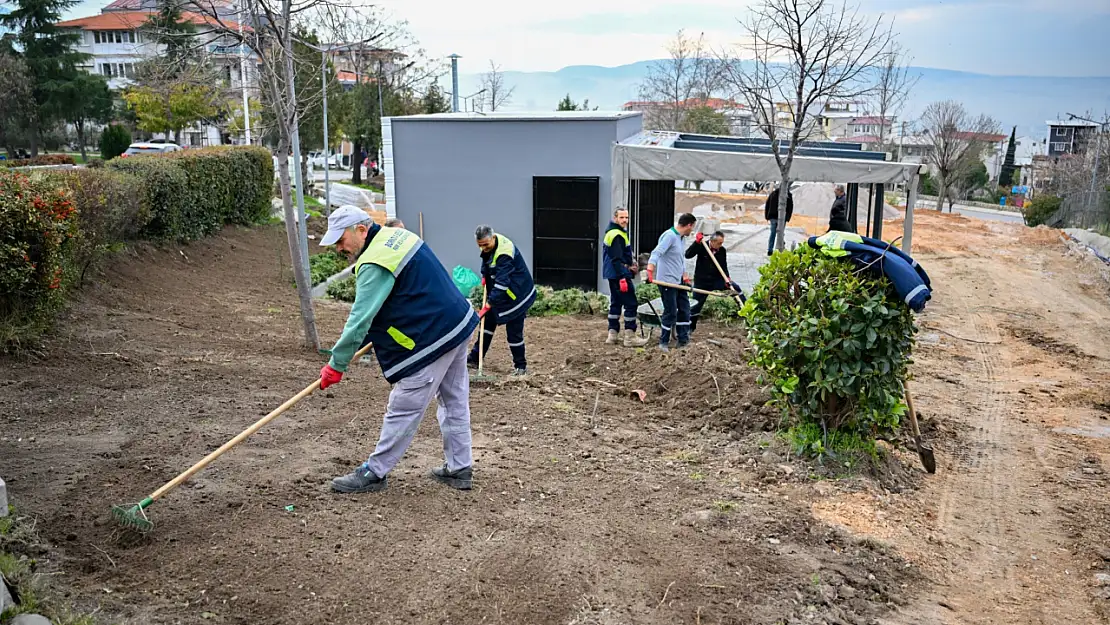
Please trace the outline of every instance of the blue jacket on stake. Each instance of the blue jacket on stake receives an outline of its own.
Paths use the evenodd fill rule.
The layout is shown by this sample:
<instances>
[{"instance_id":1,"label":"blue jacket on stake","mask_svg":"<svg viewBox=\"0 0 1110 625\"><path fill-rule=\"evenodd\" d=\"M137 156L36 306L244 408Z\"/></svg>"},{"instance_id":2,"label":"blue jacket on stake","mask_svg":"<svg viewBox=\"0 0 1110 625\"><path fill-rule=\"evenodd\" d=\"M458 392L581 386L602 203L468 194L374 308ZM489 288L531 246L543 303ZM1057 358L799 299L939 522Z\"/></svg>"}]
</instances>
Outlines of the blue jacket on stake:
<instances>
[{"instance_id":1,"label":"blue jacket on stake","mask_svg":"<svg viewBox=\"0 0 1110 625\"><path fill-rule=\"evenodd\" d=\"M481 271L486 281L490 308L497 313L497 323L503 324L525 315L535 300L536 291L532 277L521 253L509 239L501 234L495 234L497 244L493 253L481 253L482 263Z\"/></svg>"},{"instance_id":2,"label":"blue jacket on stake","mask_svg":"<svg viewBox=\"0 0 1110 625\"><path fill-rule=\"evenodd\" d=\"M857 234L838 231L831 231L819 237L810 237L807 242L811 247L820 249L829 256L849 258L858 265L880 271L890 280L899 296L915 312L920 312L931 297L931 292L927 275L908 255L884 242L866 238ZM878 245L867 242L874 241Z\"/></svg>"}]
</instances>

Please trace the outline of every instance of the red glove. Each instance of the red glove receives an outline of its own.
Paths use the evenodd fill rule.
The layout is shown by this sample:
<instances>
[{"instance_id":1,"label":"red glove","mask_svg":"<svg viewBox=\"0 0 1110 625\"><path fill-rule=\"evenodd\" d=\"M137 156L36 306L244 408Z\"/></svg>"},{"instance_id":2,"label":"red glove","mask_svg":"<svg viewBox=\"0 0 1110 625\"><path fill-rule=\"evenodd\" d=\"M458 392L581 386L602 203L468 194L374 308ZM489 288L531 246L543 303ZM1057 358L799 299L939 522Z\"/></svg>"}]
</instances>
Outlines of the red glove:
<instances>
[{"instance_id":1,"label":"red glove","mask_svg":"<svg viewBox=\"0 0 1110 625\"><path fill-rule=\"evenodd\" d=\"M334 369L329 365L325 365L321 370L320 374L321 380L320 385L320 389L325 389L328 387L341 381L343 373Z\"/></svg>"},{"instance_id":2,"label":"red glove","mask_svg":"<svg viewBox=\"0 0 1110 625\"><path fill-rule=\"evenodd\" d=\"M646 271L647 271L647 283L651 284L654 280L654 270L650 267L648 267Z\"/></svg>"},{"instance_id":3,"label":"red glove","mask_svg":"<svg viewBox=\"0 0 1110 625\"><path fill-rule=\"evenodd\" d=\"M623 293L627 293L628 291L628 283L627 279L621 279L619 285L620 283L620 292Z\"/></svg>"},{"instance_id":4,"label":"red glove","mask_svg":"<svg viewBox=\"0 0 1110 625\"><path fill-rule=\"evenodd\" d=\"M481 309L478 314L479 318L483 318L486 313L490 310L490 307L491 306L487 305Z\"/></svg>"},{"instance_id":5,"label":"red glove","mask_svg":"<svg viewBox=\"0 0 1110 625\"><path fill-rule=\"evenodd\" d=\"M696 243L701 244L703 240L704 236L702 232L698 232L695 237L695 239Z\"/></svg>"},{"instance_id":6,"label":"red glove","mask_svg":"<svg viewBox=\"0 0 1110 625\"><path fill-rule=\"evenodd\" d=\"M482 276L481 279L481 285L484 286L486 285L486 280L485 276Z\"/></svg>"}]
</instances>

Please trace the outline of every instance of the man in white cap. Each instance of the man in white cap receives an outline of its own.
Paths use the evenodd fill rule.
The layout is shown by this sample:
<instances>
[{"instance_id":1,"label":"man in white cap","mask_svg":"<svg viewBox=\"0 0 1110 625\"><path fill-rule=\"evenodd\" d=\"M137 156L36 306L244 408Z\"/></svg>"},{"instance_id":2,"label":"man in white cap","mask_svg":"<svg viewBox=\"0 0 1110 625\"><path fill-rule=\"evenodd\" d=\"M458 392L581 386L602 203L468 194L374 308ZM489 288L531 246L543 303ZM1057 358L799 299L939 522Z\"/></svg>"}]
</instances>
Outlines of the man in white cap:
<instances>
[{"instance_id":1,"label":"man in white cap","mask_svg":"<svg viewBox=\"0 0 1110 625\"><path fill-rule=\"evenodd\" d=\"M466 364L468 340L478 325L478 317L426 243L409 230L379 226L363 211L348 204L331 213L321 246L333 245L354 260L356 297L342 334L331 351L330 362L321 369L321 390L340 381L355 352L367 337L373 342L376 358L388 383L393 384L377 446L369 458L350 474L334 478L330 484L336 492L359 493L378 491L386 487L386 476L403 455L415 435L420 422L432 399L438 397L437 415L442 436L446 464L431 471L431 477L451 487L467 491L472 486L472 460L469 397L469 376Z\"/></svg>"}]
</instances>

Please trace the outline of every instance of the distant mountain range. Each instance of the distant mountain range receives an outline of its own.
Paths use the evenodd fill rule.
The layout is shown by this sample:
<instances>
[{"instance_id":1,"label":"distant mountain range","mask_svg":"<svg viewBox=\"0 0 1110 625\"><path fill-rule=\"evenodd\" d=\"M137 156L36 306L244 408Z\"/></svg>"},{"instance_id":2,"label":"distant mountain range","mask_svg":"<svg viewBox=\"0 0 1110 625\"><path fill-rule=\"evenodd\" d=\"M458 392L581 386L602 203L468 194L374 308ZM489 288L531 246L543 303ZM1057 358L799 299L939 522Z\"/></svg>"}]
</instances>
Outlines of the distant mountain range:
<instances>
[{"instance_id":1,"label":"distant mountain range","mask_svg":"<svg viewBox=\"0 0 1110 625\"><path fill-rule=\"evenodd\" d=\"M928 68L911 68L920 77L898 121L915 121L930 102L947 99L960 100L972 114L985 113L996 119L1007 134L1012 126L1017 126L1019 136L1044 137L1046 120L1065 118L1068 112L1080 115L1090 112L1099 117L1110 110L1110 77L1061 78L1044 76L997 76ZM597 105L602 110L617 110L627 101L639 99L638 88L653 61L648 60L615 67L571 66L552 72L504 72L505 84L515 88L510 103L503 109L521 111L554 110L561 99L568 94L576 103L588 98L591 107ZM460 93L466 95L479 91L481 74L464 74L460 75ZM443 81L449 90L450 76Z\"/></svg>"}]
</instances>

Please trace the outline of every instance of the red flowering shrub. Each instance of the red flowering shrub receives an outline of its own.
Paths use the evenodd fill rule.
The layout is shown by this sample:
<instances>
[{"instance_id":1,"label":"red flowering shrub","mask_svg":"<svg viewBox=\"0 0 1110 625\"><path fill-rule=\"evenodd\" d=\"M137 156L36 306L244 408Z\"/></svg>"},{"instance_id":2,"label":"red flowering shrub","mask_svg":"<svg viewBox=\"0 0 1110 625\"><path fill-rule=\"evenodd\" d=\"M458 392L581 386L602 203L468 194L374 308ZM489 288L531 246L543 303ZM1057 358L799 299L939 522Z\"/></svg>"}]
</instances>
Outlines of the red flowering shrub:
<instances>
[{"instance_id":1,"label":"red flowering shrub","mask_svg":"<svg viewBox=\"0 0 1110 625\"><path fill-rule=\"evenodd\" d=\"M0 169L0 346L16 345L39 334L63 300L67 263L77 235L77 215L75 206L68 193L45 182L34 181L25 175Z\"/></svg>"},{"instance_id":2,"label":"red flowering shrub","mask_svg":"<svg viewBox=\"0 0 1110 625\"><path fill-rule=\"evenodd\" d=\"M0 167L23 167L34 166L57 165L72 165L76 163L72 156L65 154L49 154L26 159L20 159L0 160Z\"/></svg>"}]
</instances>

